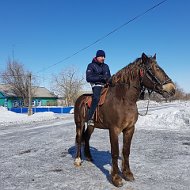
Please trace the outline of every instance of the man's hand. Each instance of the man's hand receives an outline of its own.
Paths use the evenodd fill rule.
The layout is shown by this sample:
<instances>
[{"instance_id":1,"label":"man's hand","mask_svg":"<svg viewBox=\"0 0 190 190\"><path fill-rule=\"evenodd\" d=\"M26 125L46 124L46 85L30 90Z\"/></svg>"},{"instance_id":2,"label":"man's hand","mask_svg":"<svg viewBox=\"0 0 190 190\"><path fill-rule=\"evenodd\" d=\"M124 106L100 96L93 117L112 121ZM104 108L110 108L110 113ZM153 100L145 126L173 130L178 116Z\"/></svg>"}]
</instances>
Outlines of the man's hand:
<instances>
[{"instance_id":1,"label":"man's hand","mask_svg":"<svg viewBox=\"0 0 190 190\"><path fill-rule=\"evenodd\" d=\"M106 77L103 77L103 75L100 75L100 82L104 83L108 82L107 81Z\"/></svg>"}]
</instances>

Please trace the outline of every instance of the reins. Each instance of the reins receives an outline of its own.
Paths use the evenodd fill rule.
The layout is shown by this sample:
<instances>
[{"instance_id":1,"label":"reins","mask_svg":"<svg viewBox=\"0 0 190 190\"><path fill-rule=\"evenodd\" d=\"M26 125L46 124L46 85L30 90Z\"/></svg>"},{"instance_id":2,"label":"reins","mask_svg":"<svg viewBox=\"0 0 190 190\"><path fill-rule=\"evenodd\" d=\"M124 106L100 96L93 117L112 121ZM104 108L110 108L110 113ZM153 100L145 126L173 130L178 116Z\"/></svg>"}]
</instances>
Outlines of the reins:
<instances>
[{"instance_id":1,"label":"reins","mask_svg":"<svg viewBox=\"0 0 190 190\"><path fill-rule=\"evenodd\" d=\"M152 92L153 91L149 91L148 89L148 93L149 97L148 95L148 101L146 109L146 112L143 114L139 113L139 112L138 110L138 115L142 116L146 116L148 112L149 105L150 101L150 96Z\"/></svg>"},{"instance_id":2,"label":"reins","mask_svg":"<svg viewBox=\"0 0 190 190\"><path fill-rule=\"evenodd\" d=\"M145 72L141 69L140 70L140 79L141 93L140 92L139 98L139 100L141 95L143 92L143 97L146 89L146 87L145 89L144 85L142 85L142 81L145 75L147 76L148 71L149 73L149 74L151 73L152 76L153 76L152 72L151 72L150 71L150 68L146 68L148 67L144 68ZM148 91L148 102L146 108L146 112L143 114L139 113L139 112L138 110L138 115L142 116L146 116L148 114L148 110L150 101L150 96L153 91L154 90L151 90L147 89ZM148 74L148 78L151 80L150 75L149 76ZM158 81L156 77L155 76L156 80L157 81Z\"/></svg>"}]
</instances>

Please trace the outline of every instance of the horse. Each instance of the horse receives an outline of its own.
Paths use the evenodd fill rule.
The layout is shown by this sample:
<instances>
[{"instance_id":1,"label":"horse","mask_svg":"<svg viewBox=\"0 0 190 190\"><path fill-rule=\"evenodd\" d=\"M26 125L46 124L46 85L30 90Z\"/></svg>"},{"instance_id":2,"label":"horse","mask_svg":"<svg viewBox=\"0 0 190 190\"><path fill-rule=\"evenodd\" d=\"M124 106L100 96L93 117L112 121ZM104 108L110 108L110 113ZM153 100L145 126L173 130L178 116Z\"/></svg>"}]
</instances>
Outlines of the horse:
<instances>
[{"instance_id":1,"label":"horse","mask_svg":"<svg viewBox=\"0 0 190 190\"><path fill-rule=\"evenodd\" d=\"M89 141L94 128L105 129L109 129L109 134L111 146L112 168L110 179L114 186L119 187L123 186L122 177L128 181L133 181L134 177L130 168L129 159L131 142L135 128L135 123L137 122L138 116L137 102L141 93L144 88L154 91L160 94L165 98L175 95L175 85L162 68L157 63L156 58L156 54L153 56L148 56L144 53L142 53L141 57L136 59L136 60L120 70L110 78L106 98L103 105L99 107L98 117L99 119L95 121L94 127L90 126L85 127L85 123L87 119L88 110L85 101L89 94L83 94L76 100L74 108L74 119L76 126L76 155L74 163L75 166L80 166L82 162L81 153L81 147L84 141L84 154L87 161L93 161L90 149ZM122 163L121 173L118 166L119 150L118 137L121 132L123 133Z\"/></svg>"}]
</instances>

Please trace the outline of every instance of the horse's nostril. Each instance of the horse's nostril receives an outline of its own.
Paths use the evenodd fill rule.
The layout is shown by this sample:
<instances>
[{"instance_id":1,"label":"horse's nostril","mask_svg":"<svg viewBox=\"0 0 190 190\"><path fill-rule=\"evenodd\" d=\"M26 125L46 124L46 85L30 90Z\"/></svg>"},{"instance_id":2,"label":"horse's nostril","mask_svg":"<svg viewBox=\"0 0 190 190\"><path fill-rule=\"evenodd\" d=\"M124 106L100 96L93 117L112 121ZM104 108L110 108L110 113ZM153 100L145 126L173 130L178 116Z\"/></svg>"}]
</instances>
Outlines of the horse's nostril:
<instances>
[{"instance_id":1,"label":"horse's nostril","mask_svg":"<svg viewBox=\"0 0 190 190\"><path fill-rule=\"evenodd\" d=\"M170 96L174 96L175 94L175 90L171 90L169 93Z\"/></svg>"}]
</instances>

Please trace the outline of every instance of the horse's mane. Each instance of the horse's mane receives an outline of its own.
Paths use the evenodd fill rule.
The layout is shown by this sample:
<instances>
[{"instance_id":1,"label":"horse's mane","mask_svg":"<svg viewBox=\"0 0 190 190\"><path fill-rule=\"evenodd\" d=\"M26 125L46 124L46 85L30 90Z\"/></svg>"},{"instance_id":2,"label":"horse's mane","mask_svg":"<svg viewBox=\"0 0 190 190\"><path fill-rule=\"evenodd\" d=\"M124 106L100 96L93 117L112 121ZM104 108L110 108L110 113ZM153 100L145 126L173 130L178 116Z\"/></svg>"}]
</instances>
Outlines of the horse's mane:
<instances>
[{"instance_id":1,"label":"horse's mane","mask_svg":"<svg viewBox=\"0 0 190 190\"><path fill-rule=\"evenodd\" d=\"M130 84L130 81L134 79L137 75L139 71L139 68L138 70L140 63L141 65L142 60L141 58L137 58L135 61L129 64L121 69L115 74L112 76L110 80L113 85L120 83L123 83Z\"/></svg>"}]
</instances>

